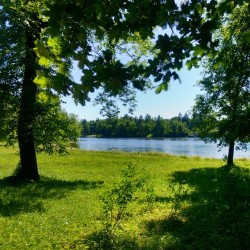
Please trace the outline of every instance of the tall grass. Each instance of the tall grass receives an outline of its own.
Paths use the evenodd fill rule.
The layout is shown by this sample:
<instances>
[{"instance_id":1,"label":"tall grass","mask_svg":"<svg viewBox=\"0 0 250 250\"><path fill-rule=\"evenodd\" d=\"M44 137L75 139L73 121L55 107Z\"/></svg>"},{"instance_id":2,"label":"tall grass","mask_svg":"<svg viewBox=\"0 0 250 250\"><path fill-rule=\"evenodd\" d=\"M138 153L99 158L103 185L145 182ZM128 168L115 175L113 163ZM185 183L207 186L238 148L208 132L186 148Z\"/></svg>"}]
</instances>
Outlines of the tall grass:
<instances>
[{"instance_id":1,"label":"tall grass","mask_svg":"<svg viewBox=\"0 0 250 250\"><path fill-rule=\"evenodd\" d=\"M14 183L8 176L12 174L19 159L15 148L7 149L0 146L0 249L81 249L94 248L95 236L102 227L102 221L100 215L102 207L100 196L112 188L114 184L121 180L121 171L129 165L143 169L150 177L155 194L154 203L150 210L146 209L143 200L136 200L128 206L129 210L121 228L123 237L124 249L249 249L250 245L249 223L250 219L250 191L250 159L236 160L237 167L229 173L224 172L223 160L194 157L180 157L157 153L92 152L76 150L71 150L69 156L49 156L42 154L38 155L38 161L41 178L40 182Z\"/></svg>"}]
</instances>

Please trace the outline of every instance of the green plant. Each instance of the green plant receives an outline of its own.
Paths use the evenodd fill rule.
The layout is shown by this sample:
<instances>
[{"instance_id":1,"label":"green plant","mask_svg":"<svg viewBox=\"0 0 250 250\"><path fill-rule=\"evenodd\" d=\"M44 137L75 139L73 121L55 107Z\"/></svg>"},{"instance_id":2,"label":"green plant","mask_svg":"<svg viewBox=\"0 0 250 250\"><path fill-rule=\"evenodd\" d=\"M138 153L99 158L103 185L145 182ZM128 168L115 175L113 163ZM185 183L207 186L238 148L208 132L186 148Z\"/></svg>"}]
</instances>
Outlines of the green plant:
<instances>
[{"instance_id":1,"label":"green plant","mask_svg":"<svg viewBox=\"0 0 250 250\"><path fill-rule=\"evenodd\" d=\"M170 216L173 218L177 217L178 214L182 206L182 204L185 199L185 198L190 192L191 191L189 186L187 184L183 183L179 184L180 183L171 183L169 186L169 187L173 194L173 201L171 204L171 209Z\"/></svg>"},{"instance_id":2,"label":"green plant","mask_svg":"<svg viewBox=\"0 0 250 250\"><path fill-rule=\"evenodd\" d=\"M105 227L105 230L112 239L115 235L115 233L121 226L122 221L125 219L128 205L130 203L136 199L135 193L145 185L145 179L137 176L136 168L129 164L127 169L123 171L123 179L118 183L117 183L101 197L101 200L103 204L103 215Z\"/></svg>"},{"instance_id":3,"label":"green plant","mask_svg":"<svg viewBox=\"0 0 250 250\"><path fill-rule=\"evenodd\" d=\"M125 231L122 226L122 224L129 216L129 205L134 201L139 199L139 195L143 195L146 201L148 209L153 206L149 204L154 202L154 193L153 188L148 185L148 177L129 163L128 168L122 171L122 177L121 181L114 184L111 189L107 190L100 198L102 205L102 212L101 216L102 220L103 228L102 230L91 235L88 241L91 245L91 249L119 249L126 246L126 249L134 249L135 242L127 237L124 233Z\"/></svg>"}]
</instances>

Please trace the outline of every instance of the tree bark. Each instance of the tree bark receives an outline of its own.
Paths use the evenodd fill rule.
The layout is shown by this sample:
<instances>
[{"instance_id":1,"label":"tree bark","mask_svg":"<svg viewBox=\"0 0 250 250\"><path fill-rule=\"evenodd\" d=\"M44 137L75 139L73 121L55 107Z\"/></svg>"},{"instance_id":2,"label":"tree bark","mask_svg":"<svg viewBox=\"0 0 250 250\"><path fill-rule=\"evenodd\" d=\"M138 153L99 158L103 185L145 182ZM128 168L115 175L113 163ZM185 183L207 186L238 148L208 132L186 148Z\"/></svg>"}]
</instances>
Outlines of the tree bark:
<instances>
[{"instance_id":1,"label":"tree bark","mask_svg":"<svg viewBox=\"0 0 250 250\"><path fill-rule=\"evenodd\" d=\"M235 142L233 141L231 141L229 145L229 148L227 160L227 165L228 167L232 167L234 163L234 150Z\"/></svg>"},{"instance_id":2,"label":"tree bark","mask_svg":"<svg viewBox=\"0 0 250 250\"><path fill-rule=\"evenodd\" d=\"M36 55L34 51L35 43L35 38L31 31L26 26L25 36L26 34L26 54L24 64L25 67L24 72L23 85L22 83L21 96L20 107L18 121L18 139L20 154L20 164L16 172L16 176L21 179L26 180L38 180L39 178L35 146L33 128L33 123L35 116L35 106L37 90L37 86L34 82L36 75Z\"/></svg>"}]
</instances>

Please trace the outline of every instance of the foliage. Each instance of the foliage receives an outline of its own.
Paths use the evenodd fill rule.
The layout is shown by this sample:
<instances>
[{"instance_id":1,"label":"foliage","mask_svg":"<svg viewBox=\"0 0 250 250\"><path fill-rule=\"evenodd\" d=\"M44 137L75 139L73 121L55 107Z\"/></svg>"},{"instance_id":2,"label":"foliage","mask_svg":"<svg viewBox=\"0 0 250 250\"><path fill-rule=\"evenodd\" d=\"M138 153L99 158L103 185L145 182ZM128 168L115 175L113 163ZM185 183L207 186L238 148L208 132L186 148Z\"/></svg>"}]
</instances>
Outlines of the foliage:
<instances>
[{"instance_id":1,"label":"foliage","mask_svg":"<svg viewBox=\"0 0 250 250\"><path fill-rule=\"evenodd\" d=\"M223 16L232 13L234 9L243 5L245 1L240 0L238 1L225 0L221 1L207 1L187 1L181 2L178 6L176 1L164 1L164 4L170 7L168 12L161 15L166 17L161 26L164 26L169 32L157 36L155 47L158 52L156 56L154 56L152 60L149 60L149 69L154 78L154 82L161 82L155 92L160 92L163 90L167 90L170 79L178 80L178 71L185 65L189 70L193 67L198 67L201 59L216 49L219 41L212 36L214 30L216 30L223 22Z\"/></svg>"},{"instance_id":2,"label":"foliage","mask_svg":"<svg viewBox=\"0 0 250 250\"><path fill-rule=\"evenodd\" d=\"M67 150L69 146L70 142L76 142L80 135L81 131L81 127L79 122L77 118L74 114L69 114L58 106L52 104L53 106L46 104L50 107L45 107L49 109L44 115L42 114L37 115L34 125L34 130L35 140L37 152L45 152L49 154L56 153L63 154L67 154Z\"/></svg>"},{"instance_id":3,"label":"foliage","mask_svg":"<svg viewBox=\"0 0 250 250\"><path fill-rule=\"evenodd\" d=\"M112 117L107 119L97 119L94 121L81 120L82 128L82 136L90 135L94 135L106 137L148 137L146 136L155 137L183 137L187 136L192 135L192 123L191 119L186 113L183 117L180 113L178 117L174 117L170 119L164 119L159 116L154 118L147 114L144 118L142 116L138 117L131 117L127 115L120 118L116 117Z\"/></svg>"},{"instance_id":4,"label":"foliage","mask_svg":"<svg viewBox=\"0 0 250 250\"><path fill-rule=\"evenodd\" d=\"M40 101L37 105L36 114L37 112L36 118L34 122L33 127L35 139L35 144L37 152L45 152L49 154L56 153L62 154L66 154L70 142L76 142L81 134L81 127L77 117L73 114L69 114L65 111L60 108L58 101L51 99L53 100ZM5 119L5 127L1 132L2 140L6 142L6 146L12 146L17 143L17 115L16 110L12 110L13 113L10 115L8 119Z\"/></svg>"},{"instance_id":5,"label":"foliage","mask_svg":"<svg viewBox=\"0 0 250 250\"><path fill-rule=\"evenodd\" d=\"M12 140L12 135L11 133L15 130L13 124L16 124L17 117L18 101L19 94L21 84L19 80L23 75L22 61L24 57L23 52L23 48L16 45L20 42L20 37L19 35L22 31L19 25L12 27L6 21L11 17L7 13L3 11L3 7L0 10L0 23L1 27L0 38L1 43L0 50L0 115L0 140ZM15 56L17 54L20 56Z\"/></svg>"},{"instance_id":6,"label":"foliage","mask_svg":"<svg viewBox=\"0 0 250 250\"><path fill-rule=\"evenodd\" d=\"M168 217L174 220L178 220L180 210L182 209L183 203L183 197L190 195L193 191L185 182L183 183L170 183L169 185L169 189L172 191L173 195L173 200L171 203L171 210Z\"/></svg>"},{"instance_id":7,"label":"foliage","mask_svg":"<svg viewBox=\"0 0 250 250\"><path fill-rule=\"evenodd\" d=\"M128 113L132 114L134 111L136 107L136 103L135 94L136 96L135 90L125 87L122 92L119 92L116 97L109 93L102 92L98 94L94 101L94 105L101 105L101 107L100 114L108 118L117 117L120 112L117 101L119 101L123 103L123 107L127 107L128 109Z\"/></svg>"},{"instance_id":8,"label":"foliage","mask_svg":"<svg viewBox=\"0 0 250 250\"><path fill-rule=\"evenodd\" d=\"M119 249L123 247L130 248L133 246L133 242L131 241L126 242L126 228L122 225L125 221L129 219L129 208L132 202L138 201L138 199L141 199L142 191L146 193L146 197L151 198L146 201L152 203L153 192L152 188L149 188L148 178L144 175L136 168L131 165L128 165L127 169L123 171L122 178L119 183L114 183L113 187L105 192L101 197L102 205L102 218L103 228L100 232L96 232L88 238L86 242L88 246L92 249Z\"/></svg>"},{"instance_id":9,"label":"foliage","mask_svg":"<svg viewBox=\"0 0 250 250\"><path fill-rule=\"evenodd\" d=\"M38 100L42 96L43 100L59 99L63 96L72 95L76 102L83 104L88 100L89 93L98 88L102 88L107 96L118 96L123 100L134 93L128 90L133 85L142 90L146 81L141 78L141 62L140 58L135 62L134 57L129 64L121 62L116 55L118 51L123 51L120 41L120 34L110 32L110 25L115 26L116 22L121 22L122 17L120 12L124 10L121 3L111 5L108 11L102 1L95 3L88 2L80 3L53 1L27 1L19 0L17 1L2 1L0 6L1 48L1 86L0 95L5 96L1 102L1 121L0 132L7 135L3 139L8 139L13 144L13 139L17 138L20 149L21 169L19 178L39 179L37 167L35 146L40 150L50 153L56 151L60 153L65 152L65 142L72 137L72 128L62 132L63 125L68 125L70 120L75 124L75 119L67 118L64 113L58 112L52 103L43 102L43 119L40 115L41 105ZM78 62L79 68L83 71L82 84L74 82L71 77L71 71L74 60ZM58 115L57 122L62 122L61 127L51 124L53 120L48 123L44 123L42 127L40 121L47 121L52 113ZM139 33L134 37L127 32L123 39L132 43L140 38ZM47 132L52 128L59 129L49 136ZM131 49L140 57L134 45ZM12 126L12 120L17 120L17 126ZM110 15L109 22L106 14ZM128 54L127 49L123 52ZM46 129L40 131L41 127ZM113 20L114 15L118 16ZM128 30L124 26L123 30ZM108 98L104 98L105 103Z\"/></svg>"},{"instance_id":10,"label":"foliage","mask_svg":"<svg viewBox=\"0 0 250 250\"><path fill-rule=\"evenodd\" d=\"M250 106L250 87L249 83L250 71L250 43L242 37L249 31L250 20L249 17L249 4L246 4L240 8L236 8L232 14L225 17L225 23L215 35L221 40L217 51L211 54L206 60L204 64L205 68L203 78L199 83L204 93L196 97L196 104L193 110L193 114L198 131L200 136L207 140L218 141L220 146L227 146L237 141L239 147L247 145L242 143L249 142Z\"/></svg>"}]
</instances>

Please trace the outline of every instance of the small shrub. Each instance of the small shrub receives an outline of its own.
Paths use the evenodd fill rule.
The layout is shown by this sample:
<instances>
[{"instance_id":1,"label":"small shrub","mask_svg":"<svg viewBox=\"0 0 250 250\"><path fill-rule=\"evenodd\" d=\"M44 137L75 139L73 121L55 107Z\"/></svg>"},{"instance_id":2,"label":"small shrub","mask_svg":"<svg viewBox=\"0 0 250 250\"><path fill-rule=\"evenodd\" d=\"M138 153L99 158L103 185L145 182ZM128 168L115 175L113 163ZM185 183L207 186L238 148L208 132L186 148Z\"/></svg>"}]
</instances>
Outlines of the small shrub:
<instances>
[{"instance_id":1,"label":"small shrub","mask_svg":"<svg viewBox=\"0 0 250 250\"><path fill-rule=\"evenodd\" d=\"M101 219L102 217L103 230L94 233L88 238L87 243L91 249L136 249L136 244L134 239L129 238L122 226L122 222L124 222L129 216L128 205L135 201L139 199L139 192L144 194L147 204L150 209L154 200L154 193L153 188L148 186L148 177L147 177L134 167L132 165L128 165L127 169L123 171L122 175L122 179L119 183L115 183L113 187L109 190L104 193L100 198L102 202L102 212Z\"/></svg>"},{"instance_id":2,"label":"small shrub","mask_svg":"<svg viewBox=\"0 0 250 250\"><path fill-rule=\"evenodd\" d=\"M169 186L170 190L172 190L173 195L174 195L172 204L171 208L170 217L177 217L178 214L181 209L182 204L185 199L185 197L189 197L188 196L191 191L190 187L186 184L180 184L174 183L176 184L170 184Z\"/></svg>"}]
</instances>

